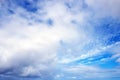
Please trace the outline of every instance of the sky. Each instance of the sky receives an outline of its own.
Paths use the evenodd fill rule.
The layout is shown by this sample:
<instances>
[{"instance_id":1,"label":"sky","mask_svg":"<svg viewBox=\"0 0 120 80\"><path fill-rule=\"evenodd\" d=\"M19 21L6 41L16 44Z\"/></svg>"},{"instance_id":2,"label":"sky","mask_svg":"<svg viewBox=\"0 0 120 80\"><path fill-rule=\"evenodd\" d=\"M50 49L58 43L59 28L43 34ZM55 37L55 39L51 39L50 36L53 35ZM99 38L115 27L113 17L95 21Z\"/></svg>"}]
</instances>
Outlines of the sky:
<instances>
[{"instance_id":1,"label":"sky","mask_svg":"<svg viewBox=\"0 0 120 80\"><path fill-rule=\"evenodd\" d=\"M120 0L0 0L0 80L97 80L120 80L120 13Z\"/></svg>"}]
</instances>

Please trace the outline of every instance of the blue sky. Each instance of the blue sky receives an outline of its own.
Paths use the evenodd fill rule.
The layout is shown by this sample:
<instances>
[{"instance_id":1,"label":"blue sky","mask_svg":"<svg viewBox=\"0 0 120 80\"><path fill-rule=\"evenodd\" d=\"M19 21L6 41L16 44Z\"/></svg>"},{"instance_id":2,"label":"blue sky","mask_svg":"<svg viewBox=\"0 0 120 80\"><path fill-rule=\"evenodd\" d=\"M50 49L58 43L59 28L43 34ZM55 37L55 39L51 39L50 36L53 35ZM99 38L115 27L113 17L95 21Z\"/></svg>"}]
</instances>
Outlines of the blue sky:
<instances>
[{"instance_id":1,"label":"blue sky","mask_svg":"<svg viewBox=\"0 0 120 80\"><path fill-rule=\"evenodd\" d=\"M0 0L0 80L97 80L95 79L102 80L120 80L120 14L119 16L120 10L120 0Z\"/></svg>"}]
</instances>

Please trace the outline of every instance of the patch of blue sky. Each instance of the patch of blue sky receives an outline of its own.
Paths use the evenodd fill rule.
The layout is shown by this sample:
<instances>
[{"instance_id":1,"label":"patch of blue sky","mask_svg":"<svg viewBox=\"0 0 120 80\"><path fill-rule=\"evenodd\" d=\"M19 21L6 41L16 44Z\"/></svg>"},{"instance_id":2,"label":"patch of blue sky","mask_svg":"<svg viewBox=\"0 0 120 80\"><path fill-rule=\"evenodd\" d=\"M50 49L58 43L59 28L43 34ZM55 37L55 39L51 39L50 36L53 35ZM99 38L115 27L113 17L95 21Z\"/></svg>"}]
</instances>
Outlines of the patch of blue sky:
<instances>
[{"instance_id":1,"label":"patch of blue sky","mask_svg":"<svg viewBox=\"0 0 120 80\"><path fill-rule=\"evenodd\" d=\"M108 45L110 45L120 41L120 26L119 28L120 22L109 17L104 17L106 18L98 19L97 23L96 21L92 21L92 23L91 23L94 27L94 33L96 33L92 35L95 36L95 39L100 41L98 42L105 46Z\"/></svg>"},{"instance_id":2,"label":"patch of blue sky","mask_svg":"<svg viewBox=\"0 0 120 80\"><path fill-rule=\"evenodd\" d=\"M78 60L74 62L68 64L71 65L76 65L83 64L88 65L99 66L99 67L108 69L117 67L119 64L120 63L116 62L116 59L111 59L111 58L113 54L109 52L106 52L102 53L99 55L87 58Z\"/></svg>"},{"instance_id":3,"label":"patch of blue sky","mask_svg":"<svg viewBox=\"0 0 120 80\"><path fill-rule=\"evenodd\" d=\"M98 63L97 67L98 66L102 68L108 69L112 69L116 68L119 64L118 61L117 63L115 59L112 59L105 62L102 62Z\"/></svg>"},{"instance_id":4,"label":"patch of blue sky","mask_svg":"<svg viewBox=\"0 0 120 80\"><path fill-rule=\"evenodd\" d=\"M108 45L113 44L117 42L120 42L120 33L116 34L116 35L109 38L107 42L106 40L106 43L104 43Z\"/></svg>"},{"instance_id":5,"label":"patch of blue sky","mask_svg":"<svg viewBox=\"0 0 120 80\"><path fill-rule=\"evenodd\" d=\"M14 5L15 3L17 7L18 6L19 6L25 9L26 11L31 12L37 12L38 9L37 4L38 0L16 0L12 1Z\"/></svg>"},{"instance_id":6,"label":"patch of blue sky","mask_svg":"<svg viewBox=\"0 0 120 80\"><path fill-rule=\"evenodd\" d=\"M120 27L119 29L120 22L116 20L111 19L113 18L106 17L104 18L103 18L99 20L98 21L97 23L93 24L93 25L97 26L95 28L95 32L98 33L98 34L103 36L106 37L111 35L120 33ZM93 22L94 22L94 21L93 20Z\"/></svg>"}]
</instances>

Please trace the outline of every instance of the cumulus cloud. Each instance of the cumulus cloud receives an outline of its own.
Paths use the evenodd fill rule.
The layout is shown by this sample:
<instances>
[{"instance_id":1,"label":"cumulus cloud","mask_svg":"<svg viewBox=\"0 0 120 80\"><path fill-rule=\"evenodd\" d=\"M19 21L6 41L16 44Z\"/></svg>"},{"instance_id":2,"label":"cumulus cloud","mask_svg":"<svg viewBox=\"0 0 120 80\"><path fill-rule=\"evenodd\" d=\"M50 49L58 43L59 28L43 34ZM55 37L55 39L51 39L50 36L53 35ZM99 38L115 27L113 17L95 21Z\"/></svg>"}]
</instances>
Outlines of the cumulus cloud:
<instances>
[{"instance_id":1,"label":"cumulus cloud","mask_svg":"<svg viewBox=\"0 0 120 80\"><path fill-rule=\"evenodd\" d=\"M39 21L39 17L41 17L41 15L38 13L30 13L25 11L23 7L19 9L18 5L15 7L18 7L16 10L15 8L15 14L11 15L8 14L6 18L8 20L1 19L5 20L2 22L2 26L0 30L0 38L1 36L0 43L0 69L4 72L5 70L19 67L19 69L15 71L13 70L14 71L10 74L15 74L21 76L32 76L37 75L41 77L39 74L43 75L47 71L49 76L51 72L49 70L53 68L54 67L56 63L57 53L57 49L59 48L60 44L61 41L67 43L71 43L75 42L73 40L77 41L77 40L79 36L77 29L71 24L66 22L69 22L73 16L67 12L67 11L63 5L58 3L58 4L53 5L50 3L51 4L46 4L45 9L45 13L47 14L43 14L43 15L40 23ZM30 17L34 17L34 15L38 17L38 18L36 18L38 21L34 20L35 19L30 19ZM50 25L49 23L46 22L50 19L54 22ZM46 77L45 75L44 79ZM55 11L58 10L57 12ZM25 16L20 16L23 15Z\"/></svg>"},{"instance_id":2,"label":"cumulus cloud","mask_svg":"<svg viewBox=\"0 0 120 80\"><path fill-rule=\"evenodd\" d=\"M84 60L90 58L94 58L100 55L104 56L103 55L107 53L102 54L100 53L106 51L110 51L112 56L111 55L110 59L114 59L118 62L120 62L119 47L119 30L118 32L119 26L115 23L111 23L114 19L118 19L120 10L119 7L119 0L112 0L108 1L100 0L68 0L63 1L59 0L58 1L54 0L17 0L1 0L0 7L0 64L0 74L9 75L13 75L21 77L39 77L43 80L53 80L55 77L55 80L66 79L70 79L75 80L85 78L94 78L94 76L103 77L108 77L112 75L118 75L117 70L107 70L102 69L95 66L89 66L81 64L82 65L75 65L76 61L80 60ZM107 25L102 22L101 21L108 17L112 18L111 22L104 20L110 25ZM114 72L111 74L108 72L112 71ZM73 63L73 66L68 65ZM103 56L100 60L104 59ZM70 77L73 73L74 76ZM90 73L85 73L88 71ZM92 72L95 74L90 74Z\"/></svg>"}]
</instances>

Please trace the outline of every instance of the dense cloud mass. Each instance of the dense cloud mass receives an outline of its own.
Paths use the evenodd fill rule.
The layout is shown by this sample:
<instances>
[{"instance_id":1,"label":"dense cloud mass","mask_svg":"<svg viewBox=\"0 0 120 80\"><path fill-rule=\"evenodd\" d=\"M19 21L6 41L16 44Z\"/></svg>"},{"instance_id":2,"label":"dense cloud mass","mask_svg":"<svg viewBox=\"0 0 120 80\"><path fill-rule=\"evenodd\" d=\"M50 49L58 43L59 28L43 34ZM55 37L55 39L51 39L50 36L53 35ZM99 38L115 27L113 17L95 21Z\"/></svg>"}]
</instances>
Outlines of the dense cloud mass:
<instances>
[{"instance_id":1,"label":"dense cloud mass","mask_svg":"<svg viewBox=\"0 0 120 80\"><path fill-rule=\"evenodd\" d=\"M0 80L82 80L95 80L96 78L99 80L120 80L120 14L119 16L120 10L120 0L63 0L0 0Z\"/></svg>"}]
</instances>

